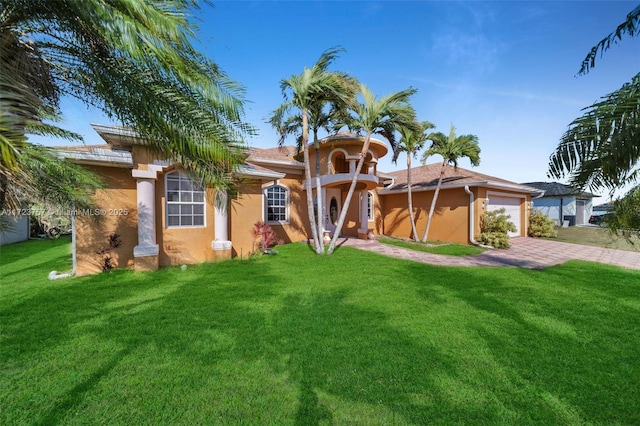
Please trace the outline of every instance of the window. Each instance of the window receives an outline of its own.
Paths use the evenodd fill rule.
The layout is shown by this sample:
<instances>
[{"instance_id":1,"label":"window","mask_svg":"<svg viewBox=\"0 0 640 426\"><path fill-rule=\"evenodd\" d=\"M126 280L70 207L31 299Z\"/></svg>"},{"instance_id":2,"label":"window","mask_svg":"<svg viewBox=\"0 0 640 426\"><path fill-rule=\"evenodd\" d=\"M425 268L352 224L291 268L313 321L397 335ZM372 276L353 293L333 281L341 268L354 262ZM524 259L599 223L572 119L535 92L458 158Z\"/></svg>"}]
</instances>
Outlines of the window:
<instances>
[{"instance_id":1,"label":"window","mask_svg":"<svg viewBox=\"0 0 640 426\"><path fill-rule=\"evenodd\" d=\"M166 200L167 222L167 227L177 227L204 226L205 208L205 189L203 184L194 182L189 176L179 171L174 171L166 175Z\"/></svg>"},{"instance_id":2,"label":"window","mask_svg":"<svg viewBox=\"0 0 640 426\"><path fill-rule=\"evenodd\" d=\"M373 214L374 216L374 196L372 192L368 192L368 216L368 221L373 221L374 219Z\"/></svg>"},{"instance_id":3,"label":"window","mask_svg":"<svg viewBox=\"0 0 640 426\"><path fill-rule=\"evenodd\" d=\"M288 191L284 186L275 185L267 188L265 192L266 196L266 222L288 222Z\"/></svg>"}]
</instances>

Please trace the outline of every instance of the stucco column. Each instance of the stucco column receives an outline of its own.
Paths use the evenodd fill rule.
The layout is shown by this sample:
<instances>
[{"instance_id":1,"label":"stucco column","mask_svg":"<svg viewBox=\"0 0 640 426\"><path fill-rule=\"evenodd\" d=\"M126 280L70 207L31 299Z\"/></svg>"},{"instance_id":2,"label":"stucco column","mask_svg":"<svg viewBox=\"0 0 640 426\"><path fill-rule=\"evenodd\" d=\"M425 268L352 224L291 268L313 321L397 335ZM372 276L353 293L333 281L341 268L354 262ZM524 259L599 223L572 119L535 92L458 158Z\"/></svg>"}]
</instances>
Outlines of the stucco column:
<instances>
[{"instance_id":1,"label":"stucco column","mask_svg":"<svg viewBox=\"0 0 640 426\"><path fill-rule=\"evenodd\" d=\"M358 237L362 239L368 239L368 192L366 189L360 192L360 225L358 231Z\"/></svg>"},{"instance_id":2,"label":"stucco column","mask_svg":"<svg viewBox=\"0 0 640 426\"><path fill-rule=\"evenodd\" d=\"M232 243L229 239L228 224L228 199L226 191L217 191L214 206L214 241L212 241L212 247L216 259L224 259L231 258Z\"/></svg>"},{"instance_id":3,"label":"stucco column","mask_svg":"<svg viewBox=\"0 0 640 426\"><path fill-rule=\"evenodd\" d=\"M156 241L155 187L155 182L157 174L155 170L132 170L133 177L137 179L137 209L138 243L134 248L135 270L152 270L158 268L158 261L159 247Z\"/></svg>"},{"instance_id":4,"label":"stucco column","mask_svg":"<svg viewBox=\"0 0 640 426\"><path fill-rule=\"evenodd\" d=\"M321 191L322 199L321 212L318 213L322 219L322 238L324 243L329 243L331 240L330 231L327 230L327 223L329 219L328 215L329 213L327 207L328 201L326 188L322 187Z\"/></svg>"}]
</instances>

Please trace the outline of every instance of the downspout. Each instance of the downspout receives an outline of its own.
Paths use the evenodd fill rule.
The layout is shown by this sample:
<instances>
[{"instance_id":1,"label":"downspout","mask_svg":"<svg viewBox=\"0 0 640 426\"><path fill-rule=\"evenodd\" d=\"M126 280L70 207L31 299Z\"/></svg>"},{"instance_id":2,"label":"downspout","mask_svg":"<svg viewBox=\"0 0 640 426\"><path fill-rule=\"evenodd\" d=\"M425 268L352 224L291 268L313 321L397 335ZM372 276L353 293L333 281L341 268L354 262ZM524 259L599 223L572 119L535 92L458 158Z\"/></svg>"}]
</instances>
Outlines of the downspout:
<instances>
[{"instance_id":1,"label":"downspout","mask_svg":"<svg viewBox=\"0 0 640 426\"><path fill-rule=\"evenodd\" d=\"M77 248L76 235L76 217L75 204L71 213L72 236L72 269L71 274L74 275L76 274L77 266L77 251L76 246Z\"/></svg>"},{"instance_id":2,"label":"downspout","mask_svg":"<svg viewBox=\"0 0 640 426\"><path fill-rule=\"evenodd\" d=\"M475 199L472 191L470 190L468 185L464 185L465 192L469 194L470 201L469 202L469 240L472 244L484 248L491 249L495 248L492 246L484 245L475 240L474 235L475 224L474 221L474 205Z\"/></svg>"},{"instance_id":3,"label":"downspout","mask_svg":"<svg viewBox=\"0 0 640 426\"><path fill-rule=\"evenodd\" d=\"M75 205L72 209L71 214L72 240L72 271L69 273L59 273L55 270L51 271L48 275L48 280L55 280L75 276L76 272L76 242Z\"/></svg>"}]
</instances>

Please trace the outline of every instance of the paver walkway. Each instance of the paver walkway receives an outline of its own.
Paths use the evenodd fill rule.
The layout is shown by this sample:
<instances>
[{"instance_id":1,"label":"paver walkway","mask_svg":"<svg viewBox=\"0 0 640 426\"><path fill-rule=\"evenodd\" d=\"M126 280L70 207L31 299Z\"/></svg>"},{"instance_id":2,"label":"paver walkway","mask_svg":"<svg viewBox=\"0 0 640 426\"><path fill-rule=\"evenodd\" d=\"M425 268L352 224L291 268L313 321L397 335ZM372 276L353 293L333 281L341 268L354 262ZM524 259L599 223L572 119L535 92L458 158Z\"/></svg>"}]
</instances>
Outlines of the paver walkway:
<instances>
[{"instance_id":1,"label":"paver walkway","mask_svg":"<svg viewBox=\"0 0 640 426\"><path fill-rule=\"evenodd\" d=\"M511 249L488 250L479 255L469 256L453 256L432 254L381 243L375 240L364 240L349 238L342 241L340 245L349 246L380 253L381 254L429 264L444 266L515 266L533 269L539 269L573 260L582 260L614 265L626 268L640 270L640 251L629 251L582 245L523 237L510 239Z\"/></svg>"}]
</instances>

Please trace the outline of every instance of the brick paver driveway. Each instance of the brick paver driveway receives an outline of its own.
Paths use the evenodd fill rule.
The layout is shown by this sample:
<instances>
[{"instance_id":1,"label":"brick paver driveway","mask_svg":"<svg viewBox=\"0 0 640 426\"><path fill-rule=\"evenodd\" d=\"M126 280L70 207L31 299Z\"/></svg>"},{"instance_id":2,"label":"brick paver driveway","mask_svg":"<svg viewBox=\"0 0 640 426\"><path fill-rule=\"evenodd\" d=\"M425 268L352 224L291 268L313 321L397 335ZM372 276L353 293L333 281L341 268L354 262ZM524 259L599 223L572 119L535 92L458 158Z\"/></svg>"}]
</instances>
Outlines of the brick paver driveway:
<instances>
[{"instance_id":1,"label":"brick paver driveway","mask_svg":"<svg viewBox=\"0 0 640 426\"><path fill-rule=\"evenodd\" d=\"M551 241L525 237L511 239L511 248L503 250L488 250L479 255L471 256L452 256L431 254L384 244L374 240L345 239L341 245L354 247L379 253L385 255L392 256L429 264L445 266L516 266L534 269L538 269L566 262L575 259L614 265L626 268L640 270L640 251L629 251Z\"/></svg>"}]
</instances>

